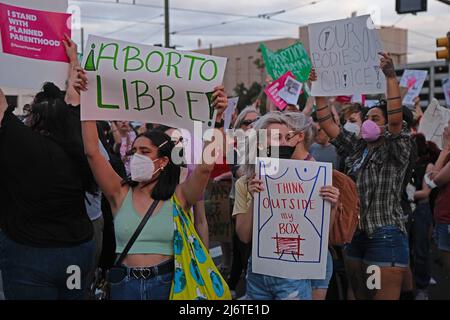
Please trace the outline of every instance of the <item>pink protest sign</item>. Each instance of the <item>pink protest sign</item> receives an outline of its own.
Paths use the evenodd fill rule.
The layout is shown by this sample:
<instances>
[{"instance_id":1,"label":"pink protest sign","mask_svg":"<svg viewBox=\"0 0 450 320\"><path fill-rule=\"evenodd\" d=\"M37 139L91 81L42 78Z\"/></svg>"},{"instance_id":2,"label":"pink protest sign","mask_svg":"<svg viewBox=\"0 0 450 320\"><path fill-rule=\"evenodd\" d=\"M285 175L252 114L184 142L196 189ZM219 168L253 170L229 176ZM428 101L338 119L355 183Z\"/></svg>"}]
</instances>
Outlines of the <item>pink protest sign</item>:
<instances>
[{"instance_id":1,"label":"pink protest sign","mask_svg":"<svg viewBox=\"0 0 450 320\"><path fill-rule=\"evenodd\" d=\"M3 53L34 59L61 62L69 62L62 42L65 33L71 37L71 31L68 25L68 20L71 14L41 11L8 5L0 3L0 29L3 49Z\"/></svg>"},{"instance_id":2,"label":"pink protest sign","mask_svg":"<svg viewBox=\"0 0 450 320\"><path fill-rule=\"evenodd\" d=\"M293 78L295 78L291 71L289 71L283 75L279 78L271 83L270 85L266 87L264 91L266 94L272 101L279 110L284 110L288 104L279 96L279 92L284 88L286 81L289 76Z\"/></svg>"}]
</instances>

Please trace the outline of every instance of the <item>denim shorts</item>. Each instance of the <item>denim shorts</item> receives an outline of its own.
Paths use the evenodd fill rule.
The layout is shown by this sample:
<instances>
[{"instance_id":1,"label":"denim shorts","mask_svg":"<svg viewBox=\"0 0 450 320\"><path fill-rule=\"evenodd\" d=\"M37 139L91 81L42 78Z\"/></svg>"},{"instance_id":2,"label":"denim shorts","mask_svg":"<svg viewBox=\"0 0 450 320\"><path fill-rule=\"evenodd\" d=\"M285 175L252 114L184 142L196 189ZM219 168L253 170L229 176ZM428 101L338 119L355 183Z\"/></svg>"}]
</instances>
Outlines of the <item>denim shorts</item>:
<instances>
[{"instance_id":1,"label":"denim shorts","mask_svg":"<svg viewBox=\"0 0 450 320\"><path fill-rule=\"evenodd\" d=\"M344 249L346 259L359 260L368 265L376 265L380 267L403 267L405 268L409 266L409 247L407 235L401 231L397 226L385 226L377 229L370 237L363 231L357 230L351 242Z\"/></svg>"},{"instance_id":2,"label":"denim shorts","mask_svg":"<svg viewBox=\"0 0 450 320\"><path fill-rule=\"evenodd\" d=\"M333 271L333 260L330 252L328 250L327 255L326 275L325 279L312 279L311 282L311 286L313 290L316 289L328 289L330 281L332 277Z\"/></svg>"},{"instance_id":3,"label":"denim shorts","mask_svg":"<svg viewBox=\"0 0 450 320\"><path fill-rule=\"evenodd\" d=\"M450 251L450 224L446 224L436 223L435 230L435 239L438 249L444 251Z\"/></svg>"},{"instance_id":4,"label":"denim shorts","mask_svg":"<svg viewBox=\"0 0 450 320\"><path fill-rule=\"evenodd\" d=\"M254 273L252 271L251 257L248 262L247 275L247 285L246 294L248 300L311 300L312 298L311 280L304 280L288 279L277 277Z\"/></svg>"}]
</instances>

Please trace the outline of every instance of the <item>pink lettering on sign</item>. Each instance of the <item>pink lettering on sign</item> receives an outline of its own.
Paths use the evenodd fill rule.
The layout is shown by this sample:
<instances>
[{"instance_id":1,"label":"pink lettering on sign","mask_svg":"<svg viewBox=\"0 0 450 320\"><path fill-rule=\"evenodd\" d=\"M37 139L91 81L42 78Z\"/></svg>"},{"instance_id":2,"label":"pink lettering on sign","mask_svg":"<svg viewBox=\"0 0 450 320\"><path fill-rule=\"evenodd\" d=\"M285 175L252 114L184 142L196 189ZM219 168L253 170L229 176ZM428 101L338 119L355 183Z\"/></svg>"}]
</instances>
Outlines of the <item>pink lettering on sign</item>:
<instances>
[{"instance_id":1,"label":"pink lettering on sign","mask_svg":"<svg viewBox=\"0 0 450 320\"><path fill-rule=\"evenodd\" d=\"M71 36L71 31L68 26L68 20L71 16L70 14L49 12L24 8L0 3L0 28L3 51L3 53L34 59L61 62L68 62L68 58L66 54L62 41L64 34Z\"/></svg>"}]
</instances>

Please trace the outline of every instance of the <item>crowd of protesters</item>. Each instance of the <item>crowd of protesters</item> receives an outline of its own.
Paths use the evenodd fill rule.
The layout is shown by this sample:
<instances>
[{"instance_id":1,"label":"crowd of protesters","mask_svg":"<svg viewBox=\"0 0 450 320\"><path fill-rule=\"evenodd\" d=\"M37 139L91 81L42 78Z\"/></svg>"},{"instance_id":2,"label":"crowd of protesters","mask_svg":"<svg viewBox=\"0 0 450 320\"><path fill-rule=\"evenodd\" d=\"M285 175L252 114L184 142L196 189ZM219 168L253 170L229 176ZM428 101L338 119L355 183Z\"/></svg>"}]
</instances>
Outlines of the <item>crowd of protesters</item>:
<instances>
[{"instance_id":1,"label":"crowd of protesters","mask_svg":"<svg viewBox=\"0 0 450 320\"><path fill-rule=\"evenodd\" d=\"M212 163L193 164L172 159L174 154L186 154L186 137L176 129L156 124L144 124L125 121L80 121L80 92L86 90L87 76L78 63L75 44L69 39L64 42L70 62L70 71L65 92L51 83L46 83L21 118L14 115L14 106L8 106L4 94L0 91L0 267L5 299L96 299L97 279L102 277L101 271L112 267L143 218L152 206L155 213L120 263L126 272L110 288L110 298L121 300L169 299L175 275L173 217L174 205L192 213L193 224L205 248L210 248L204 194L208 182L231 181L230 199L232 230L230 241L222 243L222 261L220 269L235 299L239 281L245 280L245 299L325 299L338 260L344 264L345 299L427 299L431 275L431 246L437 246L446 276L450 275L450 127L444 130L442 150L416 130L422 114L417 97L414 111L402 106L402 96L392 60L388 54L381 54L380 65L387 82L385 97L371 109L352 102L340 103L338 97L309 97L304 105L290 105L282 112L267 103L265 111L259 103L235 112L230 128L223 128L222 115L228 104L224 87L215 88L212 104L217 111L216 131L233 130L265 130L271 138L275 132L279 158L307 161L328 162L356 187L360 207L359 223L351 241L341 246L329 246L325 279L285 279L253 272L251 254L255 194L264 190L262 181L255 177L255 165L250 163L239 164L234 161L242 149L236 142L232 145L230 158L225 152ZM321 188L320 196L331 205L331 230L340 199L348 190L329 185ZM373 290L367 287L367 267L377 265L381 271L381 287ZM80 287L76 290L67 286L68 266L76 266L81 270ZM309 81L315 81L315 73L312 69Z\"/></svg>"}]
</instances>

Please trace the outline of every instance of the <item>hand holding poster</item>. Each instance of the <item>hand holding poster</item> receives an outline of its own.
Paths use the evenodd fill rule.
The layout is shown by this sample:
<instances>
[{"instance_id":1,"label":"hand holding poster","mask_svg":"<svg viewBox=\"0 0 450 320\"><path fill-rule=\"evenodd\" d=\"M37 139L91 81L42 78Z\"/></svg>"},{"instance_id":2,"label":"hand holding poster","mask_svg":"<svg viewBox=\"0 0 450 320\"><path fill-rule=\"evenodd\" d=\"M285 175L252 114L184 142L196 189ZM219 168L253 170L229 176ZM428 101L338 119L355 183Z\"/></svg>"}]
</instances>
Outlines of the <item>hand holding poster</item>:
<instances>
[{"instance_id":1,"label":"hand holding poster","mask_svg":"<svg viewBox=\"0 0 450 320\"><path fill-rule=\"evenodd\" d=\"M328 247L328 240L330 217L330 204L324 201L319 194L320 187L332 184L332 164L318 162L269 158L257 158L256 167L256 174L263 182L265 190L255 196L253 226L252 271L256 273L291 279L325 279Z\"/></svg>"},{"instance_id":2,"label":"hand holding poster","mask_svg":"<svg viewBox=\"0 0 450 320\"><path fill-rule=\"evenodd\" d=\"M414 99L419 95L427 76L428 71L424 70L411 70L405 69L400 82L400 86L408 88L408 90L403 100L403 104L410 106L414 106Z\"/></svg>"},{"instance_id":3,"label":"hand holding poster","mask_svg":"<svg viewBox=\"0 0 450 320\"><path fill-rule=\"evenodd\" d=\"M287 107L287 102L282 99L279 95L279 94L283 89L285 87L286 81L289 77L293 78L293 76L292 72L288 71L288 72L281 76L281 77L274 81L264 89L264 91L269 99L270 99L279 110L283 110Z\"/></svg>"},{"instance_id":4,"label":"hand holding poster","mask_svg":"<svg viewBox=\"0 0 450 320\"><path fill-rule=\"evenodd\" d=\"M311 70L311 62L307 53L302 44L299 42L295 44L283 49L273 52L270 49L266 48L264 44L260 44L260 46L264 62L268 73L273 79L277 79L290 70L298 81L304 82L307 81Z\"/></svg>"},{"instance_id":5,"label":"hand holding poster","mask_svg":"<svg viewBox=\"0 0 450 320\"><path fill-rule=\"evenodd\" d=\"M373 24L369 15L314 24L309 25L309 39L312 64L317 74L317 81L312 82L312 96L328 96L384 93L386 87L384 73L379 69L380 61L379 52L383 51L377 30L373 28Z\"/></svg>"},{"instance_id":6,"label":"hand holding poster","mask_svg":"<svg viewBox=\"0 0 450 320\"><path fill-rule=\"evenodd\" d=\"M441 107L436 99L432 99L431 103L427 108L420 122L418 132L423 133L428 141L433 141L441 149L443 148L442 141L442 135L445 127L447 126L450 119L450 112L447 108Z\"/></svg>"},{"instance_id":7,"label":"hand holding poster","mask_svg":"<svg viewBox=\"0 0 450 320\"><path fill-rule=\"evenodd\" d=\"M51 81L63 89L66 81L68 72L67 59L64 48L61 42L65 33L70 36L70 15L66 14L67 6L67 0L56 1L52 0L0 0L0 29L1 33L0 50L0 63L1 67L0 78L0 85L11 88L26 89L40 89L45 81Z\"/></svg>"},{"instance_id":8,"label":"hand holding poster","mask_svg":"<svg viewBox=\"0 0 450 320\"><path fill-rule=\"evenodd\" d=\"M200 129L214 128L215 114L214 109L211 105L211 94L215 87L222 84L226 63L226 58L209 56L196 53L182 52L164 48L137 44L94 36L90 36L87 43L83 65L89 77L88 90L82 94L81 120L135 120L162 124L174 127L188 129L192 134L196 123L200 123Z\"/></svg>"}]
</instances>

